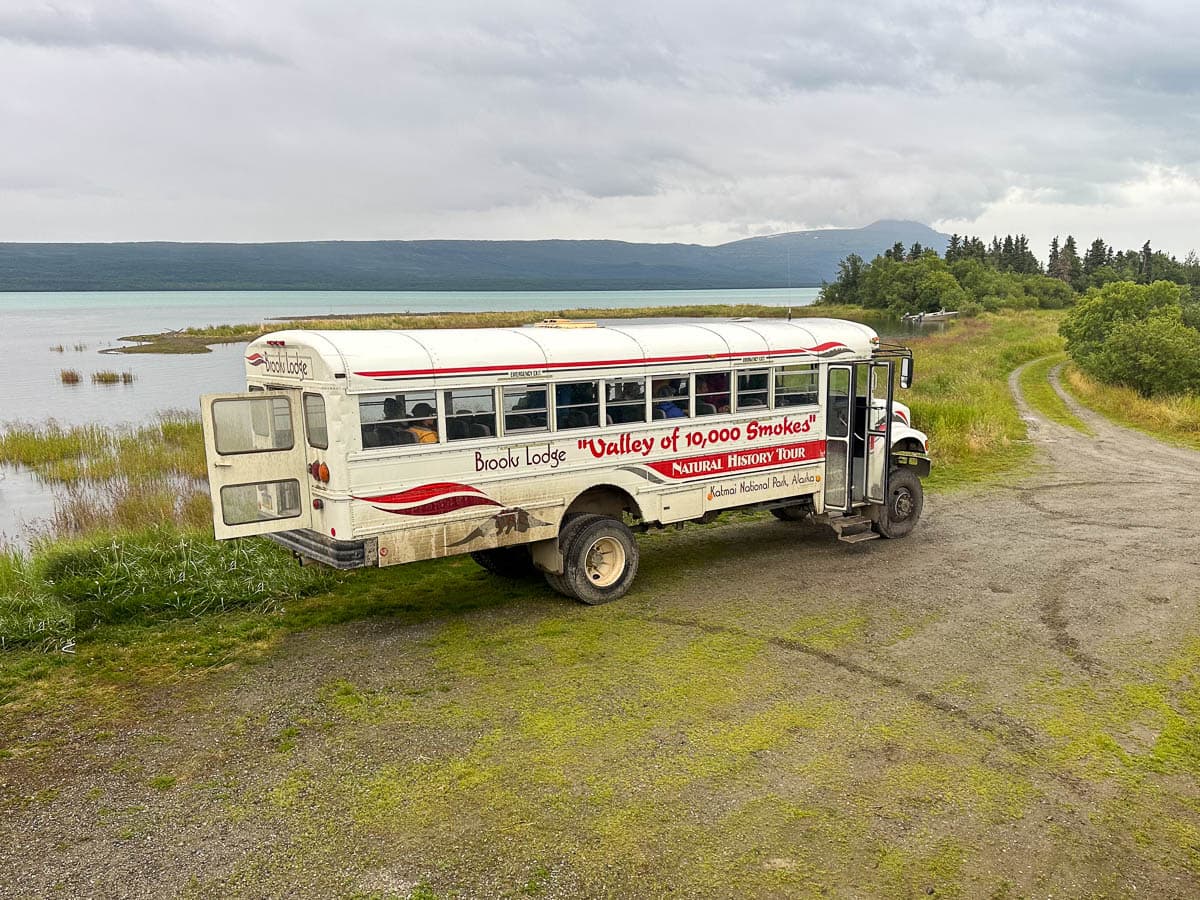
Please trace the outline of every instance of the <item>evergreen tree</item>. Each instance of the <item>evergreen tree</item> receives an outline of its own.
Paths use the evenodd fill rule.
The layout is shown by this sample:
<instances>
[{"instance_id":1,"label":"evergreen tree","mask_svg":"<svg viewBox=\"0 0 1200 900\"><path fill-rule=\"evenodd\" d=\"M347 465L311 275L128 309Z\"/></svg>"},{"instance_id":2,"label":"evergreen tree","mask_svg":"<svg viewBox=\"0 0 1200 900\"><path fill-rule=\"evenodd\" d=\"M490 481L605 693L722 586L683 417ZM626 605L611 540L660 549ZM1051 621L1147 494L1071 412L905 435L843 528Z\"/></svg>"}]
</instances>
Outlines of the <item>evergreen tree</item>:
<instances>
[{"instance_id":1,"label":"evergreen tree","mask_svg":"<svg viewBox=\"0 0 1200 900\"><path fill-rule=\"evenodd\" d=\"M1000 269L1003 271L1012 271L1015 267L1015 251L1013 238L1010 233L1004 239L1000 255Z\"/></svg>"},{"instance_id":2,"label":"evergreen tree","mask_svg":"<svg viewBox=\"0 0 1200 900\"><path fill-rule=\"evenodd\" d=\"M1085 275L1089 276L1097 270L1107 264L1111 251L1106 245L1102 238L1097 237L1090 246L1083 260L1083 271Z\"/></svg>"},{"instance_id":3,"label":"evergreen tree","mask_svg":"<svg viewBox=\"0 0 1200 900\"><path fill-rule=\"evenodd\" d=\"M1047 266L1047 274L1051 277L1060 278L1059 272L1060 264L1060 252L1058 236L1056 235L1051 241Z\"/></svg>"},{"instance_id":4,"label":"evergreen tree","mask_svg":"<svg viewBox=\"0 0 1200 900\"><path fill-rule=\"evenodd\" d=\"M914 242L908 252L907 258L910 262L919 259L925 251L925 248L918 242Z\"/></svg>"},{"instance_id":5,"label":"evergreen tree","mask_svg":"<svg viewBox=\"0 0 1200 900\"><path fill-rule=\"evenodd\" d=\"M1151 283L1154 268L1153 263L1153 253L1149 239L1148 239L1143 246L1141 251L1138 269L1138 282L1146 284Z\"/></svg>"},{"instance_id":6,"label":"evergreen tree","mask_svg":"<svg viewBox=\"0 0 1200 900\"><path fill-rule=\"evenodd\" d=\"M961 240L959 234L955 233L951 237L945 253L945 260L948 262L953 262L960 258L961 248Z\"/></svg>"},{"instance_id":7,"label":"evergreen tree","mask_svg":"<svg viewBox=\"0 0 1200 900\"><path fill-rule=\"evenodd\" d=\"M1068 235L1060 253L1060 266L1065 276L1062 280L1066 281L1077 291L1082 292L1085 287L1083 279L1082 264L1077 251L1077 246L1073 235Z\"/></svg>"}]
</instances>

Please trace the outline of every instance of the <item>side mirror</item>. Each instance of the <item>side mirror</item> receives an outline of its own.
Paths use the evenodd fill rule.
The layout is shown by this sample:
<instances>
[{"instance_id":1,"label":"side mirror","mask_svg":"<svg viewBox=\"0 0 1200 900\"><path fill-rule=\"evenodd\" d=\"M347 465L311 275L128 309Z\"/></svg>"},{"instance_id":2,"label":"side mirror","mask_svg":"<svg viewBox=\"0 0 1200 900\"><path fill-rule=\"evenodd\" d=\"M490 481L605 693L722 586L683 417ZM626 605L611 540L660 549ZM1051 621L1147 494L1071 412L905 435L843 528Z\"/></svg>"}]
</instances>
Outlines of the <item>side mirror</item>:
<instances>
[{"instance_id":1,"label":"side mirror","mask_svg":"<svg viewBox=\"0 0 1200 900\"><path fill-rule=\"evenodd\" d=\"M910 388L912 383L913 367L913 361L911 357L906 356L901 358L900 375L899 381L901 388L906 389Z\"/></svg>"}]
</instances>

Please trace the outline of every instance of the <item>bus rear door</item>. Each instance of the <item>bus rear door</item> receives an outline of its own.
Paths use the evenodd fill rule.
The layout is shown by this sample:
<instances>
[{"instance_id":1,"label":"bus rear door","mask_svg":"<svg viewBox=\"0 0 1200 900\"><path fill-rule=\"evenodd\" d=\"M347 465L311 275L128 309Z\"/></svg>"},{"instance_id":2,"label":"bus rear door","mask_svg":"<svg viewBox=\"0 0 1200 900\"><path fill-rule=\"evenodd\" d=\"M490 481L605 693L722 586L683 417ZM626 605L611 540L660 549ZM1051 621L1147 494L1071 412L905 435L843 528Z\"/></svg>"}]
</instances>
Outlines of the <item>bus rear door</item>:
<instances>
[{"instance_id":1,"label":"bus rear door","mask_svg":"<svg viewBox=\"0 0 1200 900\"><path fill-rule=\"evenodd\" d=\"M311 527L311 502L306 445L303 436L301 390L286 389L244 394L217 394L201 396L202 423L216 538L225 539Z\"/></svg>"}]
</instances>

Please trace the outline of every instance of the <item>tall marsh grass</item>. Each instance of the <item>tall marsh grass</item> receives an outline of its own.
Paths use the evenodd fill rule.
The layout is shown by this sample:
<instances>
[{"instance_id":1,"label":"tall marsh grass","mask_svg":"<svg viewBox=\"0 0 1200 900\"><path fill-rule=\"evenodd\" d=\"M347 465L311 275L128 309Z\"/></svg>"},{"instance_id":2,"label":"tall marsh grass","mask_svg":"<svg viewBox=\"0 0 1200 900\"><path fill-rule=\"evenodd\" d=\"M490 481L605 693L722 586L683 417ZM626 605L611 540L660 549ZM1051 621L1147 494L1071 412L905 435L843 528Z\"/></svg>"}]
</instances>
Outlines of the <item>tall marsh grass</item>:
<instances>
[{"instance_id":1,"label":"tall marsh grass","mask_svg":"<svg viewBox=\"0 0 1200 900\"><path fill-rule=\"evenodd\" d=\"M1071 365L1063 370L1063 385L1083 404L1122 424L1142 430L1169 441L1200 449L1200 395L1182 395L1148 398L1129 388L1098 382Z\"/></svg>"},{"instance_id":2,"label":"tall marsh grass","mask_svg":"<svg viewBox=\"0 0 1200 900\"><path fill-rule=\"evenodd\" d=\"M217 542L202 532L166 526L57 542L26 554L10 551L0 554L0 648L28 646L62 650L94 626L129 621L149 622L200 615L236 608L274 609L284 602L330 587L338 576L329 569L297 566L285 550L261 539Z\"/></svg>"},{"instance_id":3,"label":"tall marsh grass","mask_svg":"<svg viewBox=\"0 0 1200 900\"><path fill-rule=\"evenodd\" d=\"M207 476L199 420L182 412L161 413L153 423L135 428L113 428L91 425L63 427L53 422L37 425L11 425L0 437L0 461L25 466L46 482L102 481L119 477L132 481L174 475L198 480Z\"/></svg>"},{"instance_id":4,"label":"tall marsh grass","mask_svg":"<svg viewBox=\"0 0 1200 900\"><path fill-rule=\"evenodd\" d=\"M60 381L64 384L73 385L81 383L82 379L82 375L78 370L72 369L60 369Z\"/></svg>"},{"instance_id":5,"label":"tall marsh grass","mask_svg":"<svg viewBox=\"0 0 1200 900\"><path fill-rule=\"evenodd\" d=\"M109 370L102 370L92 374L91 379L93 383L106 385L125 384L131 384L135 379L135 374L131 371L117 372Z\"/></svg>"}]
</instances>

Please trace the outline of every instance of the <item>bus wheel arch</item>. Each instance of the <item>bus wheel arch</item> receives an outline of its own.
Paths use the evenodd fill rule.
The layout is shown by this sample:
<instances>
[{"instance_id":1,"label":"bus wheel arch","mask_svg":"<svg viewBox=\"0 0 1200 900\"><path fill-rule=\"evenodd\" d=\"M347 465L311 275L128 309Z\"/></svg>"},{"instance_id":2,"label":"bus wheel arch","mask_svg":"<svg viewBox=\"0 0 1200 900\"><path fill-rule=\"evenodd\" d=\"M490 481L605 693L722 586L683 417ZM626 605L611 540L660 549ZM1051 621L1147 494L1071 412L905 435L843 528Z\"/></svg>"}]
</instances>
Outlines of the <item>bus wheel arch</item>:
<instances>
[{"instance_id":1,"label":"bus wheel arch","mask_svg":"<svg viewBox=\"0 0 1200 900\"><path fill-rule=\"evenodd\" d=\"M642 518L640 507L634 497L623 488L609 484L591 486L582 492L568 505L564 518L585 513L606 516L620 521L626 513L636 520Z\"/></svg>"}]
</instances>

